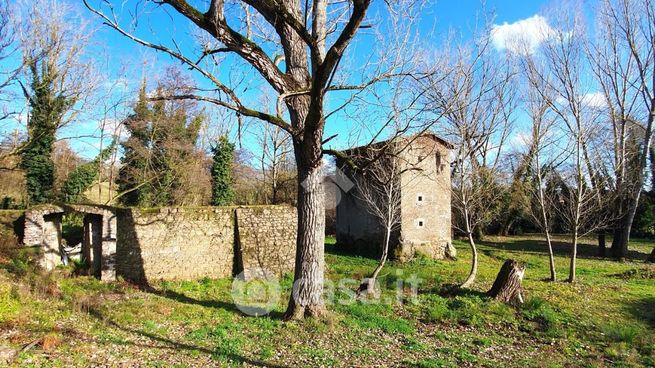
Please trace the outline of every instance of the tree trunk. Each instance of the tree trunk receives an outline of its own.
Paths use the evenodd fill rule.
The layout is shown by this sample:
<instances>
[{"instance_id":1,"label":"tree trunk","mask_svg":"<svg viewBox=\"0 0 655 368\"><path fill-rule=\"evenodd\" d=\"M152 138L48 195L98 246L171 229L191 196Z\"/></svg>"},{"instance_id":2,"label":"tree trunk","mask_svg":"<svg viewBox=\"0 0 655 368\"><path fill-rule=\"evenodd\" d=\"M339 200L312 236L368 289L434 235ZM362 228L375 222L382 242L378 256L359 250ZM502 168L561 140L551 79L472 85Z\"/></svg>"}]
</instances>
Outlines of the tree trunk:
<instances>
[{"instance_id":1,"label":"tree trunk","mask_svg":"<svg viewBox=\"0 0 655 368\"><path fill-rule=\"evenodd\" d=\"M510 259L505 262L501 268L491 289L487 293L487 295L499 301L506 303L511 303L515 301L519 303L523 303L523 299L521 293L521 285L525 272L525 267L514 260Z\"/></svg>"},{"instance_id":2,"label":"tree trunk","mask_svg":"<svg viewBox=\"0 0 655 368\"><path fill-rule=\"evenodd\" d=\"M654 248L651 253L646 262L651 263L655 263L655 248Z\"/></svg>"},{"instance_id":3,"label":"tree trunk","mask_svg":"<svg viewBox=\"0 0 655 368\"><path fill-rule=\"evenodd\" d=\"M568 282L572 283L576 281L576 268L578 237L577 231L574 231L572 245L572 251L571 255Z\"/></svg>"},{"instance_id":4,"label":"tree trunk","mask_svg":"<svg viewBox=\"0 0 655 368\"><path fill-rule=\"evenodd\" d=\"M615 229L611 249L612 257L618 260L623 260L627 257L630 234L631 229L637 207L634 200L630 200L627 212L621 219L618 225Z\"/></svg>"},{"instance_id":5,"label":"tree trunk","mask_svg":"<svg viewBox=\"0 0 655 368\"><path fill-rule=\"evenodd\" d=\"M298 188L298 222L296 259L293 290L285 316L286 319L301 319L305 317L321 317L325 311L325 307L322 298L324 279L324 243L325 237L324 230L325 222L324 195L322 181L322 171L320 166L303 171L299 165Z\"/></svg>"},{"instance_id":6,"label":"tree trunk","mask_svg":"<svg viewBox=\"0 0 655 368\"><path fill-rule=\"evenodd\" d=\"M551 282L555 282L557 280L556 275L556 271L554 255L552 244L552 241L549 230L546 230L545 233L546 238L548 247L549 257L550 279Z\"/></svg>"},{"instance_id":7,"label":"tree trunk","mask_svg":"<svg viewBox=\"0 0 655 368\"><path fill-rule=\"evenodd\" d=\"M297 242L293 287L287 310L285 314L285 319L302 319L306 317L322 317L325 313L325 306L323 300L324 272L325 214L325 199L323 182L322 159L322 111L310 111L309 100L304 96L298 96L290 99L287 103L291 119L295 126L304 126L304 134L293 138L294 151L298 174L297 209L298 213Z\"/></svg>"},{"instance_id":8,"label":"tree trunk","mask_svg":"<svg viewBox=\"0 0 655 368\"><path fill-rule=\"evenodd\" d=\"M471 269L468 277L464 283L459 286L462 288L467 288L471 286L475 280L477 275L478 261L478 255L476 245L471 230L468 233L469 244L471 248L472 254L472 260Z\"/></svg>"},{"instance_id":9,"label":"tree trunk","mask_svg":"<svg viewBox=\"0 0 655 368\"><path fill-rule=\"evenodd\" d=\"M604 231L602 231L598 233L598 254L601 258L606 256L606 235Z\"/></svg>"}]
</instances>

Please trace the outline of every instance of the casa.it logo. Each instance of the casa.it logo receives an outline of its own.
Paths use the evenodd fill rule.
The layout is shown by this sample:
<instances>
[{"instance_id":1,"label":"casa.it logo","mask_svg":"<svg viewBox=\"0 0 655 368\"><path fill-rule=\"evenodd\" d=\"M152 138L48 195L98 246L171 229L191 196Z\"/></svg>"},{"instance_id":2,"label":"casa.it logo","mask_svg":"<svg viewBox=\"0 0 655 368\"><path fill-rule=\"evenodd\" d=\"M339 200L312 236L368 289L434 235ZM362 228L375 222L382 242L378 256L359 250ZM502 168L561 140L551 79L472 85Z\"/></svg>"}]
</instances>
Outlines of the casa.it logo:
<instances>
[{"instance_id":1,"label":"casa.it logo","mask_svg":"<svg viewBox=\"0 0 655 368\"><path fill-rule=\"evenodd\" d=\"M318 175L320 180L312 180L316 177L311 177L304 180L301 184L302 187L306 189L311 189L312 183L323 183L325 192L330 192L334 193L334 201L326 201L325 205L326 209L334 209L340 202L342 198L342 193L348 193L355 185L351 179L341 170L338 167L333 174L326 175L323 167Z\"/></svg>"}]
</instances>

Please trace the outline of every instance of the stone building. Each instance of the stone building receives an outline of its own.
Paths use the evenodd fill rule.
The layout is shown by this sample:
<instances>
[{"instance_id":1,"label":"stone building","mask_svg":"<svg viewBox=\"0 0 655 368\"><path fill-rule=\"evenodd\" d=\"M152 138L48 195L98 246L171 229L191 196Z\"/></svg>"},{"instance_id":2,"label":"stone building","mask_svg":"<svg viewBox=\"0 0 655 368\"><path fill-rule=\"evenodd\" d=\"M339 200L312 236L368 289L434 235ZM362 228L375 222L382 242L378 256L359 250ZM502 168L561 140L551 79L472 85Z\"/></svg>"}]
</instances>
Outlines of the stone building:
<instances>
[{"instance_id":1,"label":"stone building","mask_svg":"<svg viewBox=\"0 0 655 368\"><path fill-rule=\"evenodd\" d=\"M338 246L343 250L362 254L378 256L383 239L384 229L379 218L372 214L359 192L357 183L367 179L353 168L353 164L358 165L358 161L364 162L384 151L394 153L385 155L393 158L400 169L394 180L400 191L400 220L396 230L392 233L390 247L390 256L402 260L408 260L418 254L435 259L455 256L455 251L452 245L451 222L451 185L449 153L453 145L433 134L422 134L378 143L348 150L345 157L337 160L337 166L344 175L356 184L349 189L341 191L337 207L336 233Z\"/></svg>"}]
</instances>

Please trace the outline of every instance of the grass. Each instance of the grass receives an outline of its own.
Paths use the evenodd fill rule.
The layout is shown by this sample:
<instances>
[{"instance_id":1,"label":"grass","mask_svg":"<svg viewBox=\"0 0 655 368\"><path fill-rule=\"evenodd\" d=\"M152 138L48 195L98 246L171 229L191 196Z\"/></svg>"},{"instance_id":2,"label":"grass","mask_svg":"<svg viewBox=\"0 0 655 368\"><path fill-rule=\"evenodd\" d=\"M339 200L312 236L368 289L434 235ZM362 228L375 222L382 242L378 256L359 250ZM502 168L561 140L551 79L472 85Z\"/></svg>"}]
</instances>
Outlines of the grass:
<instances>
[{"instance_id":1,"label":"grass","mask_svg":"<svg viewBox=\"0 0 655 368\"><path fill-rule=\"evenodd\" d=\"M42 342L18 356L15 366L145 366L149 367L228 366L366 366L439 367L479 366L535 367L584 366L595 367L655 365L655 270L642 262L655 244L647 241L636 241L631 244L632 255L636 260L622 263L596 258L594 246L582 245L577 284L545 282L549 274L545 245L537 236L494 238L480 244L480 275L473 290L444 296L444 285L463 281L469 268L470 254L465 244L456 241L459 255L458 261L435 261L423 259L405 264L391 262L380 275L383 303L359 302L329 304L330 317L322 321L286 322L281 321L292 280L289 275L283 279L281 300L267 317L251 317L244 315L235 307L230 296L231 280L172 281L152 283L152 290L144 291L122 282L106 284L87 277L70 277L71 269L59 269L48 275L35 274L29 267L29 257L25 255L0 265L0 342L18 348L38 339ZM349 290L375 266L375 260L337 253L332 239L327 239L327 278L334 284L334 299L348 301ZM484 296L504 260L513 258L527 265L524 287L526 302L519 307L497 303ZM565 279L568 266L564 239L559 239L556 261L560 278ZM410 277L420 280L416 299L410 295ZM398 294L393 286L404 282L404 291ZM345 277L354 281L339 284Z\"/></svg>"}]
</instances>

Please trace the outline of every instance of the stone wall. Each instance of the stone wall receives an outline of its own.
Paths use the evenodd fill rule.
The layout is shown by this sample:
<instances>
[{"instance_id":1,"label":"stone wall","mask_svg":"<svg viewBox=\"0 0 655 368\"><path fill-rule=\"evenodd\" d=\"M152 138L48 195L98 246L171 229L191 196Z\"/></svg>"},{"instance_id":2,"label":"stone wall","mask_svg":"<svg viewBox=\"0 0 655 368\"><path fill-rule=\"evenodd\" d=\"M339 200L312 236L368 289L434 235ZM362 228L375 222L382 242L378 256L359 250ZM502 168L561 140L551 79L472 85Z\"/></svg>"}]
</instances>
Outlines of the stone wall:
<instances>
[{"instance_id":1,"label":"stone wall","mask_svg":"<svg viewBox=\"0 0 655 368\"><path fill-rule=\"evenodd\" d=\"M429 137L418 137L408 149L403 152L402 157L404 162L420 170L407 170L401 177L401 190L402 196L401 215L401 231L402 247L396 255L402 260L411 258L415 255L419 254L436 259L444 259L447 250L451 252L455 249L451 247L451 177L448 148Z\"/></svg>"},{"instance_id":2,"label":"stone wall","mask_svg":"<svg viewBox=\"0 0 655 368\"><path fill-rule=\"evenodd\" d=\"M131 209L118 210L117 235L118 244L116 270L119 275L134 282L145 282L155 280L213 278L220 278L232 275L234 267L234 210L230 208L165 208L149 210Z\"/></svg>"},{"instance_id":3,"label":"stone wall","mask_svg":"<svg viewBox=\"0 0 655 368\"><path fill-rule=\"evenodd\" d=\"M61 219L64 212L62 207L51 205L43 205L31 208L25 212L25 223L23 243L26 246L38 246L41 250L41 255L39 261L39 266L47 270L51 270L61 263L60 250L62 235Z\"/></svg>"},{"instance_id":4,"label":"stone wall","mask_svg":"<svg viewBox=\"0 0 655 368\"><path fill-rule=\"evenodd\" d=\"M401 150L395 158L403 173L395 180L401 192L400 215L400 223L397 230L392 233L390 244L391 256L401 261L406 261L417 255L438 259L455 255L451 243L451 185L449 155L450 144L433 135L427 134L400 140L396 143ZM341 200L337 206L337 243L344 251L351 251L358 254L379 256L380 250L376 245L382 244L384 229L379 219L371 214L366 203L358 198L358 184L354 187L341 193ZM337 160L337 166L356 183L364 183L367 178L353 172L343 160ZM376 151L367 155L366 150L380 148L375 145L371 147L361 147L350 150L353 154L365 157L374 155Z\"/></svg>"},{"instance_id":5,"label":"stone wall","mask_svg":"<svg viewBox=\"0 0 655 368\"><path fill-rule=\"evenodd\" d=\"M115 280L117 276L140 283L156 280L215 278L229 277L244 270L265 269L278 276L294 270L297 221L295 208L286 206L216 207L141 209L83 205L72 205L58 206L49 205L32 208L25 212L24 244L28 246L38 246L42 248L41 266L48 271L61 264L60 250L61 242L61 218L64 213L76 212L85 214L82 253L84 259L90 266L92 274L105 281Z\"/></svg>"},{"instance_id":6,"label":"stone wall","mask_svg":"<svg viewBox=\"0 0 655 368\"><path fill-rule=\"evenodd\" d=\"M62 241L62 217L64 213L81 213L85 215L84 222L84 240L82 245L83 261L90 265L92 274L101 279L110 281L116 278L114 269L116 246L116 218L113 207L89 205L39 205L25 211L25 219L23 245L28 246L41 246L41 256L38 263L44 270L51 270L62 264L60 252ZM90 221L92 217L96 221Z\"/></svg>"},{"instance_id":7,"label":"stone wall","mask_svg":"<svg viewBox=\"0 0 655 368\"><path fill-rule=\"evenodd\" d=\"M245 271L244 275L246 279L253 277L252 272L259 270L264 270L279 276L294 270L295 258L297 222L296 208L285 206L263 206L261 207L236 208L237 229L238 271Z\"/></svg>"},{"instance_id":8,"label":"stone wall","mask_svg":"<svg viewBox=\"0 0 655 368\"><path fill-rule=\"evenodd\" d=\"M278 275L293 271L295 255L296 223L296 208L284 206L262 206L258 207L223 207L167 208L150 210L122 209L118 211L118 241L116 270L118 275L135 282L146 282L154 280L213 278L229 277L245 269L265 268Z\"/></svg>"}]
</instances>

